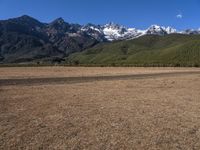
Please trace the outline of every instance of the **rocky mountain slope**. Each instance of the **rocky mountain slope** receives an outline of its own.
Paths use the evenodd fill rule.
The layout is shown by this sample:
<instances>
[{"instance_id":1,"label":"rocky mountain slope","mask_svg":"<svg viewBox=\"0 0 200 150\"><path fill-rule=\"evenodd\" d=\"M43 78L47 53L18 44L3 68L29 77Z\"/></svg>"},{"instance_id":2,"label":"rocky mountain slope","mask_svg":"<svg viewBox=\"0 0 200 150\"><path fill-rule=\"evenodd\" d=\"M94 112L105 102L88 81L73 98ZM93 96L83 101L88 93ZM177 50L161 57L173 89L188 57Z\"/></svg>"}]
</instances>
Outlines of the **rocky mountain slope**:
<instances>
[{"instance_id":1,"label":"rocky mountain slope","mask_svg":"<svg viewBox=\"0 0 200 150\"><path fill-rule=\"evenodd\" d=\"M3 21L0 21L0 61L3 63L16 63L32 61L41 59L51 61L55 61L59 60L68 55L74 52L77 52L96 45L99 41L95 39L91 36L81 30L81 26L76 24L72 24L66 23L63 19L59 18L52 22L48 24L39 22L35 19L28 16L23 16L21 17L7 20Z\"/></svg>"}]
</instances>

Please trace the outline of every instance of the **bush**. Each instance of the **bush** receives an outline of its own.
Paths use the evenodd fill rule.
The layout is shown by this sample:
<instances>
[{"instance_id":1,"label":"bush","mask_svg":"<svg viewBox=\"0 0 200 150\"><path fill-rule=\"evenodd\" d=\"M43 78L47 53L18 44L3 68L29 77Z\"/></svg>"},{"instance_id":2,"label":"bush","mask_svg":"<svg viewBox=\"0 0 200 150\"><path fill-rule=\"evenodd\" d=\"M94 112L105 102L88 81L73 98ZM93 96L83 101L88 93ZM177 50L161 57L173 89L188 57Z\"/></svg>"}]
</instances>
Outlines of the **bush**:
<instances>
[{"instance_id":1,"label":"bush","mask_svg":"<svg viewBox=\"0 0 200 150\"><path fill-rule=\"evenodd\" d=\"M195 63L194 66L195 67L200 67L199 64Z\"/></svg>"},{"instance_id":2,"label":"bush","mask_svg":"<svg viewBox=\"0 0 200 150\"><path fill-rule=\"evenodd\" d=\"M75 60L74 63L74 65L79 65L80 64L79 60Z\"/></svg>"},{"instance_id":3,"label":"bush","mask_svg":"<svg viewBox=\"0 0 200 150\"><path fill-rule=\"evenodd\" d=\"M180 67L181 66L180 63L176 63L175 66L176 67Z\"/></svg>"}]
</instances>

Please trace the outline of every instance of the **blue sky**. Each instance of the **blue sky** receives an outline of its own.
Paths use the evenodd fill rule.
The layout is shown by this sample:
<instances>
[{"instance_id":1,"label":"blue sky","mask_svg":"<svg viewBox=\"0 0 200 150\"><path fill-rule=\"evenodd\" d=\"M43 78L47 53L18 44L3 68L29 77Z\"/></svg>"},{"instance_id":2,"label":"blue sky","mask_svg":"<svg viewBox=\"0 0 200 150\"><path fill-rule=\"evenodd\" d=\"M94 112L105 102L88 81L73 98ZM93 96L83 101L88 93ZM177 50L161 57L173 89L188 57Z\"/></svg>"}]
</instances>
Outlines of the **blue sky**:
<instances>
[{"instance_id":1,"label":"blue sky","mask_svg":"<svg viewBox=\"0 0 200 150\"><path fill-rule=\"evenodd\" d=\"M88 23L103 24L109 22L113 22L117 23L122 24L129 27L134 27L142 29L146 28L152 24L155 24L174 27L180 30L190 28L200 28L200 0L0 0L0 20L4 19L20 16L25 14L34 17L39 20L43 22L50 22L56 18L61 17L68 22L84 24Z\"/></svg>"}]
</instances>

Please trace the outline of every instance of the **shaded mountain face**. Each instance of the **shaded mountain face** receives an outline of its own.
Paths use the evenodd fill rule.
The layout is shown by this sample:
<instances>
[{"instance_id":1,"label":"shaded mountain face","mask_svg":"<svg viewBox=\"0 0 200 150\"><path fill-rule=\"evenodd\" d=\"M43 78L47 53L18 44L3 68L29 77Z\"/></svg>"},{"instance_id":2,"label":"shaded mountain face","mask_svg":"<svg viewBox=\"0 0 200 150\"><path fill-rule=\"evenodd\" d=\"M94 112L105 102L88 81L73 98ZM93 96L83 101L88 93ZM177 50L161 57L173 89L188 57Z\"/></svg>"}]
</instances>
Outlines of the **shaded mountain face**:
<instances>
[{"instance_id":1,"label":"shaded mountain face","mask_svg":"<svg viewBox=\"0 0 200 150\"><path fill-rule=\"evenodd\" d=\"M53 60L59 58L61 59L66 56L74 52L78 52L93 46L99 42L99 41L90 36L81 30L81 26L76 24L72 24L66 23L61 17L52 22L48 24L39 22L35 19L28 16L23 16L21 17L7 20L3 21L0 21L0 62L5 63L16 63L25 62L44 59L48 59Z\"/></svg>"},{"instance_id":2,"label":"shaded mountain face","mask_svg":"<svg viewBox=\"0 0 200 150\"><path fill-rule=\"evenodd\" d=\"M133 28L129 28L113 23L109 23L105 25L101 25L87 24L88 25L71 24L66 22L61 18L59 18L50 23L43 23L31 17L25 15L20 17L6 20L0 21L0 63L15 63L35 61L42 61L47 60L51 62L55 60L59 61L75 52L81 52L98 44L98 43L115 41L118 40L128 40L137 38L146 35L157 35L162 36L174 33L185 34L189 35L200 34L200 30L189 30L178 32L174 29L170 27L164 27L156 25L151 25L148 29L144 30L140 30Z\"/></svg>"}]
</instances>

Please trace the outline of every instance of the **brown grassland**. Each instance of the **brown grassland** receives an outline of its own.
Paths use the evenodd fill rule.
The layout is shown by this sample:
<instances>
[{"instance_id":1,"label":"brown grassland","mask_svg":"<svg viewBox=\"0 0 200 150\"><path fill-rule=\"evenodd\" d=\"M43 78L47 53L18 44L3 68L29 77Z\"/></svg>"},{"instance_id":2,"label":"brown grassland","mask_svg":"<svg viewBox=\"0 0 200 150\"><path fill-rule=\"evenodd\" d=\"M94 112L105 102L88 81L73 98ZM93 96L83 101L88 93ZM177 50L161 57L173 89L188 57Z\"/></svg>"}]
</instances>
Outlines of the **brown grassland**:
<instances>
[{"instance_id":1,"label":"brown grassland","mask_svg":"<svg viewBox=\"0 0 200 150\"><path fill-rule=\"evenodd\" d=\"M126 149L164 149L168 150L175 149L200 149L200 69L196 68L114 68L54 67L19 67L13 68L10 67L6 68L0 68L0 149L4 150L13 149L75 149L105 150ZM72 79L68 77L75 77L74 80L78 77L84 77L76 82L68 82L64 79ZM107 79L95 80L94 76L110 76ZM56 78L61 78L62 82L49 82ZM23 84L13 81L23 79ZM11 80L15 84L6 84ZM118 78L114 78L116 75L125 77ZM37 83L34 79L41 79ZM82 80L87 80L87 82L78 82ZM90 76L94 80L88 80ZM171 72L175 74L165 74ZM140 74L143 77L139 78Z\"/></svg>"}]
</instances>

